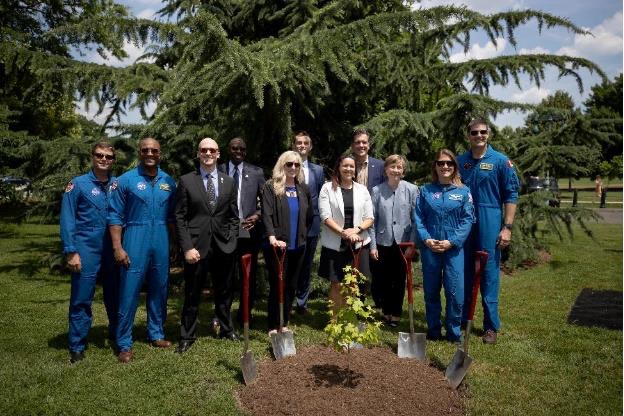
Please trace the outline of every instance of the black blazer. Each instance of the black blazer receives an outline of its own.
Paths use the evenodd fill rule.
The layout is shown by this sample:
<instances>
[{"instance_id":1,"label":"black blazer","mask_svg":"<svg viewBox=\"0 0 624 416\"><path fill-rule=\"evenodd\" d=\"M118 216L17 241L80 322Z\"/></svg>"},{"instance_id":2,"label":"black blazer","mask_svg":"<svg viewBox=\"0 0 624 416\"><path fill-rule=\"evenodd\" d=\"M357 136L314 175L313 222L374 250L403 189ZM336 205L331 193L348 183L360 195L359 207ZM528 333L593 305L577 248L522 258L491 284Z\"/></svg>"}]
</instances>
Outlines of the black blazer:
<instances>
[{"instance_id":1,"label":"black blazer","mask_svg":"<svg viewBox=\"0 0 624 416\"><path fill-rule=\"evenodd\" d=\"M246 218L254 214L261 215L259 201L262 189L265 183L264 171L260 168L245 161L243 163L243 170L239 173L241 176L241 205L242 217ZM219 164L218 170L229 176L229 162Z\"/></svg>"},{"instance_id":2,"label":"black blazer","mask_svg":"<svg viewBox=\"0 0 624 416\"><path fill-rule=\"evenodd\" d=\"M266 237L273 235L279 240L289 243L290 237L290 211L288 203L288 199L285 194L279 197L275 195L273 186L271 181L268 181L263 188L262 199L262 218L266 232L265 233ZM312 223L314 214L311 200L310 191L306 185L297 183L296 186L299 205L298 231L297 234L297 246L301 246L306 243L308 230Z\"/></svg>"},{"instance_id":3,"label":"black blazer","mask_svg":"<svg viewBox=\"0 0 624 416\"><path fill-rule=\"evenodd\" d=\"M218 195L213 214L209 213L208 199L203 180L199 171L194 171L181 177L176 194L176 207L175 212L177 233L180 246L184 252L194 248L198 250L202 259L208 257L211 253L213 240L223 253L232 253L236 248L238 233L239 221L237 203L237 196L234 190L233 179L218 172Z\"/></svg>"}]
</instances>

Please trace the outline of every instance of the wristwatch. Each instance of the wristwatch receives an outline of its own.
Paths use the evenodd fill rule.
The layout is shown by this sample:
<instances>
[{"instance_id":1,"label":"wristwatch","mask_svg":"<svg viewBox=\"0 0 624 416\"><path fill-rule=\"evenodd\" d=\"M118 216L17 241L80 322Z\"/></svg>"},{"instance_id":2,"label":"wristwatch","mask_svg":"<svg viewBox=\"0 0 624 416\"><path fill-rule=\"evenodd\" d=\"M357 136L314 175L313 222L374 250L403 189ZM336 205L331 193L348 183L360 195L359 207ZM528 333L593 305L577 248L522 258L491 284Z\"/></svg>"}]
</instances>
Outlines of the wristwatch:
<instances>
[{"instance_id":1,"label":"wristwatch","mask_svg":"<svg viewBox=\"0 0 624 416\"><path fill-rule=\"evenodd\" d=\"M509 223L506 224L505 225L504 223L503 228L505 228L511 231L513 228L513 224Z\"/></svg>"}]
</instances>

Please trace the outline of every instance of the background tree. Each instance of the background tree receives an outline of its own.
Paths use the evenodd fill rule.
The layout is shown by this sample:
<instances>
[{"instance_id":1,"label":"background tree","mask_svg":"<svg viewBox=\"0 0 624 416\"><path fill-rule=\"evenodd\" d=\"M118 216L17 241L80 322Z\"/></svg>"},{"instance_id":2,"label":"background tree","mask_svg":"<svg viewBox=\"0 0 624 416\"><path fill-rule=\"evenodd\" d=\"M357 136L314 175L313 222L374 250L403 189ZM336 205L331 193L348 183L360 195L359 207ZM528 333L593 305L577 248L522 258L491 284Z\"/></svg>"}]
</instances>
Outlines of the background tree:
<instances>
[{"instance_id":1,"label":"background tree","mask_svg":"<svg viewBox=\"0 0 624 416\"><path fill-rule=\"evenodd\" d=\"M586 114L598 125L600 130L605 132L611 140L602 144L602 158L601 163L605 162L609 164L617 158L622 156L622 116L623 118L622 101L623 94L622 85L622 74L618 74L613 81L606 80L601 84L592 87L590 96L585 103L586 109ZM617 160L615 166L615 172L617 172ZM595 174L600 172L592 172Z\"/></svg>"},{"instance_id":2,"label":"background tree","mask_svg":"<svg viewBox=\"0 0 624 416\"><path fill-rule=\"evenodd\" d=\"M460 152L464 147L465 127L472 116L490 118L505 110L532 107L490 98L490 86L520 85L520 74L539 86L548 67L558 69L560 76L572 76L582 90L581 70L605 75L595 64L585 59L555 55L512 55L454 63L449 60L454 44L469 50L473 33L484 32L495 45L501 37L516 47L515 29L530 22L536 22L540 31L558 26L576 34L588 33L565 19L535 10L512 11L487 15L461 7L413 8L414 3L397 0L298 0L173 0L165 2L160 14L173 23L129 17L126 9L110 0L62 0L51 4L13 1L4 18L0 41L0 64L7 75L0 100L7 108L3 116L17 139L28 141L30 148L16 169L34 166L30 171L41 187L62 189L64 183L51 184L48 177L76 174L88 139L73 123L50 134L31 130L27 122L16 123L32 101L32 113L46 107L34 99L41 96L69 111L68 103L80 98L106 112L108 125L129 109L138 107L147 119L146 106L157 103L156 111L145 127L115 125L118 131L130 133L131 139L150 134L161 138L168 170L176 176L192 169L196 139L203 136L216 137L222 146L234 135L246 136L251 160L268 169L290 140L294 129L306 129L315 139L315 157L326 166L349 147L349 135L354 127L367 127L372 133L372 152L382 158L391 153L403 153L411 163L410 178L425 181L432 154L444 146ZM126 68L116 68L72 60L70 50L94 48L103 56L124 57L124 42L149 47L145 56ZM38 146L55 141L45 152ZM64 120L52 114L49 121ZM9 97L19 97L16 104Z\"/></svg>"}]
</instances>

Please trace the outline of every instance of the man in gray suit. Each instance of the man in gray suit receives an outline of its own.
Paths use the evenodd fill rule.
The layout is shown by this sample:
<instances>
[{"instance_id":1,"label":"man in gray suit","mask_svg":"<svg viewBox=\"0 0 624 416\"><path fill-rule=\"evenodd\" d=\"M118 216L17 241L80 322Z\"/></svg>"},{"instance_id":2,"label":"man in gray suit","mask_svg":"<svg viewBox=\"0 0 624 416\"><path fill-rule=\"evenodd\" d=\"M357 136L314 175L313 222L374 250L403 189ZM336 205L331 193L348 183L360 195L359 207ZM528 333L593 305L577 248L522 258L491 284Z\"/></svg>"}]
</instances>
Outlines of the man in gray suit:
<instances>
[{"instance_id":1,"label":"man in gray suit","mask_svg":"<svg viewBox=\"0 0 624 416\"><path fill-rule=\"evenodd\" d=\"M301 131L296 134L292 144L293 150L297 152L301 156L303 163L302 169L303 169L305 180L310 192L313 212L313 220L312 224L308 230L305 254L300 275L298 281L296 293L296 308L297 313L304 315L308 313L307 304L310 292L311 269L315 253L320 232L320 218L318 204L318 198L320 190L324 183L324 171L321 166L310 162L308 158L312 148L312 140L309 134L305 131Z\"/></svg>"},{"instance_id":2,"label":"man in gray suit","mask_svg":"<svg viewBox=\"0 0 624 416\"><path fill-rule=\"evenodd\" d=\"M245 161L246 155L246 144L243 138L238 137L231 139L228 145L229 162L218 165L218 170L233 178L235 188L237 192L237 202L240 221L240 229L237 244L237 268L239 272L239 282L242 282L242 269L238 261L243 254L252 254L249 293L249 319L257 294L257 287L256 282L258 255L260 249L263 230L259 203L261 192L265 182L265 177L262 169ZM237 322L242 325L242 308L238 309Z\"/></svg>"}]
</instances>

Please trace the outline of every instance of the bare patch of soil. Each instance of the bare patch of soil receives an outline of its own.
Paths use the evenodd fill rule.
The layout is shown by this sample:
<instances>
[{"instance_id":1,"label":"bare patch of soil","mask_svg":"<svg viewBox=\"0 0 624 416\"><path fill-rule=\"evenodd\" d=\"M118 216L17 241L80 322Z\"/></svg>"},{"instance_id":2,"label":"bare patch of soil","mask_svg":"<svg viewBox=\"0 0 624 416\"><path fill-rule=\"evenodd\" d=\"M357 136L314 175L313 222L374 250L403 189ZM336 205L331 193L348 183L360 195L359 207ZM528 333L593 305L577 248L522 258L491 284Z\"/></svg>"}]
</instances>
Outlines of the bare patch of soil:
<instances>
[{"instance_id":1,"label":"bare patch of soil","mask_svg":"<svg viewBox=\"0 0 624 416\"><path fill-rule=\"evenodd\" d=\"M463 415L464 411L460 394L449 387L441 371L425 363L409 359L401 359L389 348L360 349L351 351L350 366L347 370L347 354L338 353L328 347L310 347L298 349L296 355L275 361L268 360L258 363L258 375L254 384L242 387L235 393L240 407L250 415L355 415L359 416L374 415Z\"/></svg>"}]
</instances>

